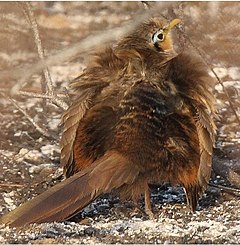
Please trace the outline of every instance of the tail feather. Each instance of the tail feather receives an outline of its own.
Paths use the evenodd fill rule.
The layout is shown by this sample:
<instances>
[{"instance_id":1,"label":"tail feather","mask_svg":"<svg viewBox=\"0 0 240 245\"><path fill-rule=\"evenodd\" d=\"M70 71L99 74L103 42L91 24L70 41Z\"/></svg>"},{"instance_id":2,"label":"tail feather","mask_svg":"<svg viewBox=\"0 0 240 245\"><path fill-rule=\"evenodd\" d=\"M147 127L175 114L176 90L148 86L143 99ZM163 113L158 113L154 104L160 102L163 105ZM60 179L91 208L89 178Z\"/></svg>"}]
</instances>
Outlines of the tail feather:
<instances>
[{"instance_id":1,"label":"tail feather","mask_svg":"<svg viewBox=\"0 0 240 245\"><path fill-rule=\"evenodd\" d=\"M0 222L10 226L17 227L32 223L38 223L58 221L62 221L67 219L82 209L100 195L104 193L109 192L113 189L118 188L124 184L130 184L134 182L139 172L138 168L121 155L113 151L107 153L101 158L93 163L90 167L74 175L53 187L17 208L1 218Z\"/></svg>"}]
</instances>

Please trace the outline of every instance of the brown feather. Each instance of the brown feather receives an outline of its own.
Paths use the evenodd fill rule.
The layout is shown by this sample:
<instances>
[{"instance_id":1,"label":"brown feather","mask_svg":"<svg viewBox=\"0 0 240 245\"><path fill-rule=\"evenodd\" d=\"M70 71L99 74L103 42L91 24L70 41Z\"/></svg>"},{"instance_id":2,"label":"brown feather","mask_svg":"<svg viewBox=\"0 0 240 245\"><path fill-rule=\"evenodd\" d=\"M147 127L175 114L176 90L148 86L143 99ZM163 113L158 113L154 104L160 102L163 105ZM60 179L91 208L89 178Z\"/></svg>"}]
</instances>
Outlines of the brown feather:
<instances>
[{"instance_id":1,"label":"brown feather","mask_svg":"<svg viewBox=\"0 0 240 245\"><path fill-rule=\"evenodd\" d=\"M25 224L65 220L80 211L100 194L114 190L122 196L128 199L138 200L141 194L145 194L146 203L145 208L146 212L151 213L150 199L148 185L153 183L168 182L182 185L186 192L187 200L193 211L197 206L198 200L207 186L211 171L212 157L216 127L214 123L215 112L214 99L211 90L211 79L205 66L195 57L190 53L182 53L177 55L173 49L172 41L169 28L180 21L172 21L170 25L165 21L155 18L141 25L112 48L108 48L96 54L82 74L72 82L73 91L80 96L63 116L64 129L61 144L61 163L68 179L6 215L0 221L15 226L20 226ZM162 27L165 34L165 39L160 41L156 35Z\"/></svg>"},{"instance_id":2,"label":"brown feather","mask_svg":"<svg viewBox=\"0 0 240 245\"><path fill-rule=\"evenodd\" d=\"M215 106L215 100L211 90L213 83L209 76L206 68L198 58L193 55L192 56L184 54L181 54L173 60L173 69L170 71L172 79L176 80L177 89L185 100L188 108L194 118L198 136L199 144L199 150L200 162L198 170L197 178L195 187L191 186L186 188L186 195L189 203L194 211L196 208L196 201L206 189L211 173L213 148L215 141L216 127L213 119L216 117Z\"/></svg>"},{"instance_id":3,"label":"brown feather","mask_svg":"<svg viewBox=\"0 0 240 245\"><path fill-rule=\"evenodd\" d=\"M71 106L69 108L63 115L62 118L62 123L64 127L60 143L61 153L61 166L66 167L70 167L73 161L73 154L72 150L74 141L76 136L76 132L78 127L79 122L83 117L88 109L89 109L91 105L91 101L95 93L95 89L90 89L92 90L87 89L89 90L84 91L81 96L79 96L78 100Z\"/></svg>"},{"instance_id":4,"label":"brown feather","mask_svg":"<svg viewBox=\"0 0 240 245\"><path fill-rule=\"evenodd\" d=\"M134 182L139 172L138 168L130 162L127 159L116 152L109 152L96 162L90 167L70 177L63 182L58 184L14 210L0 219L0 222L14 227L21 226L31 223L38 223L56 221L62 221L67 219L72 216L72 214L83 208L91 202L101 194L107 192L108 192L125 184L130 184Z\"/></svg>"}]
</instances>

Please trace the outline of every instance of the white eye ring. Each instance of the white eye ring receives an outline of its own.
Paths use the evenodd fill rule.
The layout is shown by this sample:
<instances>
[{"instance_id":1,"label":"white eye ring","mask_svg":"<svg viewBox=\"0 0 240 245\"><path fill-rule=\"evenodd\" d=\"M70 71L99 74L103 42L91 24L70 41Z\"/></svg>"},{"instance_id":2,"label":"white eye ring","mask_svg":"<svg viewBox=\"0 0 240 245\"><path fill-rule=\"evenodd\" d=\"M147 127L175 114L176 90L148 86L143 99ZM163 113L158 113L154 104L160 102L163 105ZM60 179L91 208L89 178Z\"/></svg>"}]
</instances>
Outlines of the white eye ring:
<instances>
[{"instance_id":1,"label":"white eye ring","mask_svg":"<svg viewBox=\"0 0 240 245\"><path fill-rule=\"evenodd\" d=\"M152 39L153 43L156 43L160 41L161 43L165 38L165 36L162 29L158 31L153 34Z\"/></svg>"}]
</instances>

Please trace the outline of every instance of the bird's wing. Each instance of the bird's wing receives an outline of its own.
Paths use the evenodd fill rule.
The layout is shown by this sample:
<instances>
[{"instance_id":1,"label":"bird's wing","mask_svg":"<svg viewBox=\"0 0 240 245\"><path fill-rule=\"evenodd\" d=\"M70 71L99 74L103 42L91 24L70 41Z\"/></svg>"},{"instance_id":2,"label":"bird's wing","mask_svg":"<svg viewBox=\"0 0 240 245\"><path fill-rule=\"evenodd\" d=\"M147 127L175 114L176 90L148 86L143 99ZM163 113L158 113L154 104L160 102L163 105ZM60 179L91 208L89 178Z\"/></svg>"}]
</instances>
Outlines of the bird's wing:
<instances>
[{"instance_id":1,"label":"bird's wing","mask_svg":"<svg viewBox=\"0 0 240 245\"><path fill-rule=\"evenodd\" d=\"M180 95L185 100L186 104L190 110L195 122L198 138L200 155L198 172L197 173L197 181L196 185L191 186L186 189L186 194L188 202L194 211L195 211L199 197L201 197L207 186L211 174L212 164L213 149L215 141L215 137L216 127L214 120L216 118L215 109L215 100L212 92L208 90L211 86L211 80L205 69L204 70L198 62L194 67L189 60L183 57L183 61L186 66L182 66L180 61L177 65L177 69L174 70L176 74L174 75L179 79L177 83ZM179 62L181 58L180 56Z\"/></svg>"},{"instance_id":2,"label":"bird's wing","mask_svg":"<svg viewBox=\"0 0 240 245\"><path fill-rule=\"evenodd\" d=\"M213 115L204 108L202 106L198 106L197 108L196 106L196 114L195 118L196 122L196 126L199 139L200 153L200 164L198 172L198 181L200 186L202 187L199 194L201 195L206 188L211 174L213 149L215 142L215 137L216 127L213 119Z\"/></svg>"},{"instance_id":3,"label":"bird's wing","mask_svg":"<svg viewBox=\"0 0 240 245\"><path fill-rule=\"evenodd\" d=\"M76 136L76 132L78 127L79 122L83 117L88 109L91 107L92 99L95 96L96 90L93 86L93 88L84 90L79 97L65 112L62 117L63 131L62 136L60 141L61 155L61 166L63 166L65 170L65 171L71 167L73 159L73 144Z\"/></svg>"},{"instance_id":4,"label":"bird's wing","mask_svg":"<svg viewBox=\"0 0 240 245\"><path fill-rule=\"evenodd\" d=\"M96 56L88 67L84 71L82 75L74 79L70 84L75 94L81 94L77 100L70 106L68 110L64 113L62 121L64 126L61 140L60 144L61 148L61 165L65 168L65 173L68 177L74 173L73 154L73 147L79 123L84 116L88 109L105 100L105 101L110 100L111 103L116 100L113 96L109 96L109 94L112 95L118 94L118 92L112 92L116 90L115 87L118 87L118 91L120 87L116 85L119 78L119 71L121 74L121 69L123 63L115 54L112 49L107 49ZM95 100L101 93L100 100Z\"/></svg>"},{"instance_id":5,"label":"bird's wing","mask_svg":"<svg viewBox=\"0 0 240 245\"><path fill-rule=\"evenodd\" d=\"M215 99L210 89L214 83L209 75L207 70L205 66L199 58L194 56L195 55L189 56L188 54L182 53L175 58L172 63L173 67L172 72L172 76L175 83L181 96L186 102L186 104L192 113L192 115L194 118L199 141L200 155L200 164L198 172L198 190L194 190L200 196L206 188L208 183L211 172L213 148L216 129L214 121L216 117L215 108Z\"/></svg>"},{"instance_id":6,"label":"bird's wing","mask_svg":"<svg viewBox=\"0 0 240 245\"><path fill-rule=\"evenodd\" d=\"M188 99L190 99L189 103L192 107L193 114L195 121L199 140L200 154L200 164L198 172L199 196L203 193L206 188L211 174L213 149L215 142L216 126L214 120L217 117L215 111L215 100L212 93L208 89L207 87L200 87L196 86L196 93L187 95Z\"/></svg>"},{"instance_id":7,"label":"bird's wing","mask_svg":"<svg viewBox=\"0 0 240 245\"><path fill-rule=\"evenodd\" d=\"M193 211L195 211L197 206L198 200L202 195L206 188L208 184L211 173L212 165L213 149L215 141L215 135L216 127L214 121L214 113L209 112L206 105L201 104L196 100L187 98L188 102L187 103L191 111L192 116L195 123L199 145L199 165L197 175L197 180L195 185L189 186L185 188L187 200L189 205L191 206Z\"/></svg>"}]
</instances>

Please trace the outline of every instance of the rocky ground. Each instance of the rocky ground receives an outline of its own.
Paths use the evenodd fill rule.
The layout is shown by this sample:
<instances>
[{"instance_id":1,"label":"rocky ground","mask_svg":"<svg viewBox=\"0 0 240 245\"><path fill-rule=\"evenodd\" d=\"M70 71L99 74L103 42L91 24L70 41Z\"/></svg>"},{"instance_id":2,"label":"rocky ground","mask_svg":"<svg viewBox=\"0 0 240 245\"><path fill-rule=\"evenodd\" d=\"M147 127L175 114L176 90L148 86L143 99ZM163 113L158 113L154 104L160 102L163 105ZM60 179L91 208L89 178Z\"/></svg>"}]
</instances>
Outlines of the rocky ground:
<instances>
[{"instance_id":1,"label":"rocky ground","mask_svg":"<svg viewBox=\"0 0 240 245\"><path fill-rule=\"evenodd\" d=\"M155 218L151 221L143 214L132 207L131 203L121 203L118 198L106 195L96 200L71 222L32 225L19 229L0 226L0 243L187 243L240 243L240 200L239 196L226 193L215 187L209 187L200 202L199 208L196 213L191 213L185 203L184 193L180 187L172 187L167 184L161 186L153 186L152 191L152 200L154 207ZM152 3L153 8L166 16L170 18L177 16L184 20L185 32L211 65L223 83L225 89L216 81L215 92L220 117L218 121L218 133L214 163L223 162L240 175L240 135L239 124L229 104L229 98L238 114L240 106L239 94L240 88L240 73L239 38L240 34L239 19L240 3L236 2L228 3L185 3L181 5L177 3ZM6 96L6 91L19 81L17 77L0 80L0 152L0 213L3 214L36 195L58 182L62 179L59 167L59 152L58 139L43 136ZM62 2L48 3L38 2L33 4L43 46L47 55L51 55L75 44L89 35L97 35L105 30L122 25L133 18L138 12L145 11L141 2ZM38 58L33 36L29 25L25 18L22 5L18 3L0 3L0 18L3 25L0 25L0 73L7 71L11 76L17 68L31 69L31 65L37 62ZM53 135L60 135L61 129L59 125L62 109L49 103L44 107L41 99L31 97L27 98L19 95L14 97L20 107L25 109L33 120L46 128ZM68 82L81 73L86 64L88 53L77 53L71 60L49 67L50 73L56 89L62 93L68 88ZM34 74L24 89L31 91L38 91L41 87L41 74ZM221 185L232 186L227 179L213 172L211 183ZM183 47L190 48L176 32L176 40L180 40L176 48L180 51ZM227 99L226 92L230 95Z\"/></svg>"}]
</instances>

